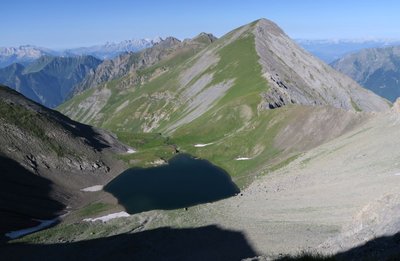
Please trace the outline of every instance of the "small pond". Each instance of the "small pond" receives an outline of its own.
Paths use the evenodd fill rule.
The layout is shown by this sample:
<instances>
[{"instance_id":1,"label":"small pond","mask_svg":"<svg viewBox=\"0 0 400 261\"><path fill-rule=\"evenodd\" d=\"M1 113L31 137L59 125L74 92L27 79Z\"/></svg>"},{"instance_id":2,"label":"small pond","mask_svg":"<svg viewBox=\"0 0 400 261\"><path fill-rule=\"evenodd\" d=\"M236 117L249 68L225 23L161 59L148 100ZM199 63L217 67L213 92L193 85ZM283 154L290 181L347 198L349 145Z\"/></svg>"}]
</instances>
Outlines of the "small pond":
<instances>
[{"instance_id":1,"label":"small pond","mask_svg":"<svg viewBox=\"0 0 400 261\"><path fill-rule=\"evenodd\" d=\"M176 209L219 200L233 196L239 192L238 188L232 181L227 172L205 160L196 159L186 154L178 154L165 165L151 168L135 168L127 170L110 182L104 189L114 195L130 214L156 209Z\"/></svg>"}]
</instances>

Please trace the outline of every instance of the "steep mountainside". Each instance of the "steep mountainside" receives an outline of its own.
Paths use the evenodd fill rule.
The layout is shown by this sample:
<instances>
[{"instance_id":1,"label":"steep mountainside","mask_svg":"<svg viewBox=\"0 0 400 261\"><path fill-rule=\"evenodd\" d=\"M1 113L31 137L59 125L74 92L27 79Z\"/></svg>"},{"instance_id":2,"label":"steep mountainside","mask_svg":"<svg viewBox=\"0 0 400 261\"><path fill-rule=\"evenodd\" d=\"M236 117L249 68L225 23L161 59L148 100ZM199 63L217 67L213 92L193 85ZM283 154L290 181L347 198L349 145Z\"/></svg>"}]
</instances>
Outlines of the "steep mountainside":
<instances>
[{"instance_id":1,"label":"steep mountainside","mask_svg":"<svg viewBox=\"0 0 400 261\"><path fill-rule=\"evenodd\" d=\"M77 93L86 89L95 87L100 84L119 78L128 74L134 74L135 71L149 67L179 52L185 53L186 52L192 52L202 48L206 45L216 40L216 38L212 35L203 33L191 40L187 40L183 42L173 37L169 37L155 44L154 47L146 49L140 52L134 53L123 54L111 60L106 60L93 72L88 75L76 89ZM138 84L145 81L147 79L142 79L141 75L138 75L123 85L131 85Z\"/></svg>"},{"instance_id":2,"label":"steep mountainside","mask_svg":"<svg viewBox=\"0 0 400 261\"><path fill-rule=\"evenodd\" d=\"M169 136L182 150L209 160L225 169L233 176L239 175L246 177L264 164L274 164L302 151L332 138L349 129L359 116L352 112L359 111L380 111L389 109L388 102L361 87L349 78L337 72L301 49L286 36L273 22L263 19L241 27L229 33L217 41L208 41L199 48L191 48L193 40L177 44L169 53L151 66L137 67L120 74L116 73L112 79L91 88L59 107L60 111L77 120L111 130L122 137L134 132L159 132ZM293 126L300 127L299 119L315 124L311 129L293 132ZM317 139L315 133L320 133L315 126L332 126ZM341 122L336 127L324 122L329 119L333 122ZM310 105L319 105L319 109L306 109ZM196 143L209 145L200 147L193 147ZM338 121L339 117L346 117L347 121ZM302 143L295 139L289 139L290 135L297 137ZM279 141L292 140L293 144ZM341 113L341 109L351 111ZM337 107L328 109L324 106ZM145 50L144 54L153 50Z\"/></svg>"},{"instance_id":3,"label":"steep mountainside","mask_svg":"<svg viewBox=\"0 0 400 261\"><path fill-rule=\"evenodd\" d=\"M14 63L27 64L45 55L51 55L56 54L56 52L45 48L28 45L16 47L0 47L0 68L5 67Z\"/></svg>"},{"instance_id":4,"label":"steep mountainside","mask_svg":"<svg viewBox=\"0 0 400 261\"><path fill-rule=\"evenodd\" d=\"M349 78L333 70L328 66L297 46L296 44L285 35L283 31L274 24L262 19L254 30L257 52L260 57L260 62L263 68L263 76L268 79L271 87L264 96L265 100L269 107L278 107L289 104L320 105L328 105L349 110L360 110L367 111L382 110L389 107L383 100L364 89Z\"/></svg>"},{"instance_id":5,"label":"steep mountainside","mask_svg":"<svg viewBox=\"0 0 400 261\"><path fill-rule=\"evenodd\" d=\"M57 106L63 102L70 96L76 84L82 81L88 73L94 70L101 62L101 61L91 56L67 57L42 56L25 67L20 64L13 64L7 67L0 69L0 83L7 85L25 95L29 98L48 107L53 107Z\"/></svg>"},{"instance_id":6,"label":"steep mountainside","mask_svg":"<svg viewBox=\"0 0 400 261\"><path fill-rule=\"evenodd\" d=\"M186 207L162 208L158 205L140 213L128 209L157 201L145 194L136 195L137 201L128 195L141 188L160 195L160 187L170 187L167 183L147 178L153 169L166 178L163 171L174 165L138 170L147 182L135 180L135 187L120 180L125 189L115 185L119 178L105 184L115 174L107 172L106 166L116 163L107 157L107 150L86 150L78 140L95 149L99 136L113 151L126 152L127 148L117 143L110 135L77 123L35 104L28 103L39 112L34 123L47 128L44 134L26 117L17 113L14 101L6 103L10 116L4 120L18 126L30 126L29 138L17 138L19 127L6 133L4 157L14 159L7 166L20 162L30 172L39 171L58 188L46 204L55 209L81 198L84 193L76 191L84 185L105 185L103 190L91 194L90 204L73 205L70 213L60 225L9 243L0 249L8 259L20 259L34 253L37 258L77 259L74 257L131 259L240 260L247 258L265 260L282 258L282 253L296 254L317 250L326 253L348 250L376 237L398 232L400 228L398 220L400 201L398 190L400 131L399 102L390 109L390 102L361 87L351 79L334 70L299 47L274 23L262 19L236 29L217 40L206 34L181 42L172 37L140 53L123 55L109 62L105 62L86 78L79 94L57 108L75 119L111 130L121 139L137 149L135 153L122 153L117 156L133 167L161 165L175 154L182 152L207 160L226 171L241 190L237 195L215 202ZM46 173L49 155L65 171ZM54 152L45 154L29 142L36 140ZM172 177L171 183L182 184L186 192L191 190L187 182ZM110 213L104 202L129 212ZM385 244L379 244L376 253L385 255ZM61 151L53 143L68 140ZM27 150L20 154L21 140L27 140L24 145ZM43 181L35 181L36 187L48 187ZM171 188L168 194L176 196L179 189ZM102 158L93 165L85 162L93 162L96 155ZM109 191L114 196L113 200L105 201ZM394 237L395 247L398 254L398 237ZM34 148L35 155L23 156ZM192 173L184 167L185 178ZM121 218L101 222L117 215ZM8 95L20 97L14 92L7 91ZM69 165L65 158L78 163ZM73 134L75 139L62 138ZM75 200L68 200L72 192Z\"/></svg>"},{"instance_id":7,"label":"steep mountainside","mask_svg":"<svg viewBox=\"0 0 400 261\"><path fill-rule=\"evenodd\" d=\"M333 68L349 76L363 86L369 89L379 95L393 102L400 96L400 46L394 46L396 47L378 48L374 48L362 50L356 53L350 54L340 59L335 61L331 64Z\"/></svg>"},{"instance_id":8,"label":"steep mountainside","mask_svg":"<svg viewBox=\"0 0 400 261\"><path fill-rule=\"evenodd\" d=\"M61 110L72 117L82 121L109 128L117 127L121 130L149 131L156 130L171 131L198 118L211 109L220 111L221 107L230 106L246 97L246 104L253 110L259 110L279 107L291 104L316 105L328 105L349 110L380 111L389 107L386 102L358 85L349 78L333 70L328 66L311 56L293 42L271 21L261 20L231 32L219 40L212 43L205 49L194 55L186 52L184 57L177 55L183 52L180 44L175 44L178 48L169 48L170 44L161 50L168 50L172 54L146 63L147 68L141 69L142 60L139 53L124 57L125 62L107 66L104 62L97 70L93 79L87 81L87 87L98 86L62 106ZM145 57L147 52L153 52L153 48L141 53ZM132 63L138 66L125 66ZM122 117L130 113L130 117Z\"/></svg>"},{"instance_id":9,"label":"steep mountainside","mask_svg":"<svg viewBox=\"0 0 400 261\"><path fill-rule=\"evenodd\" d=\"M73 208L82 204L82 196L78 193L80 189L95 183L109 180L121 171L121 166L111 157L111 153L126 152L127 148L121 144L109 133L73 121L59 113L48 109L27 99L16 91L0 85L0 167L1 171L0 194L0 211L1 215L0 234L35 223L32 219L50 219L64 211L66 206Z\"/></svg>"}]
</instances>

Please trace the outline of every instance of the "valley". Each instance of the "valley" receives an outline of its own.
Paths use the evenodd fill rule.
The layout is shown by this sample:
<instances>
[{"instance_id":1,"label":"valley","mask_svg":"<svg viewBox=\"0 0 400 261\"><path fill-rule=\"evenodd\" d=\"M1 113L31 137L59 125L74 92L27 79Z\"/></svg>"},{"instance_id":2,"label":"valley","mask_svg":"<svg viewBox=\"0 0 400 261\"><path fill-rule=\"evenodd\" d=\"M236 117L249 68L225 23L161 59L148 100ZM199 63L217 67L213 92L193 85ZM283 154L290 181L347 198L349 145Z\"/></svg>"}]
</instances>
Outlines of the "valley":
<instances>
[{"instance_id":1,"label":"valley","mask_svg":"<svg viewBox=\"0 0 400 261\"><path fill-rule=\"evenodd\" d=\"M359 85L356 81L319 60L298 45L274 22L263 18L239 27L218 38L208 33L201 33L190 39L180 40L173 37L153 41L136 52L122 53L102 61L92 56L62 57L43 56L27 65L14 64L0 70L0 82L6 86L0 86L0 165L1 169L0 198L0 254L6 260L69 260L73 259L114 260L306 260L394 260L400 256L398 245L400 198L398 191L400 183L400 131L400 99L381 97ZM57 103L47 103L47 97L19 94L29 80L39 85L54 100L50 90L54 90L50 76L57 79Z\"/></svg>"}]
</instances>

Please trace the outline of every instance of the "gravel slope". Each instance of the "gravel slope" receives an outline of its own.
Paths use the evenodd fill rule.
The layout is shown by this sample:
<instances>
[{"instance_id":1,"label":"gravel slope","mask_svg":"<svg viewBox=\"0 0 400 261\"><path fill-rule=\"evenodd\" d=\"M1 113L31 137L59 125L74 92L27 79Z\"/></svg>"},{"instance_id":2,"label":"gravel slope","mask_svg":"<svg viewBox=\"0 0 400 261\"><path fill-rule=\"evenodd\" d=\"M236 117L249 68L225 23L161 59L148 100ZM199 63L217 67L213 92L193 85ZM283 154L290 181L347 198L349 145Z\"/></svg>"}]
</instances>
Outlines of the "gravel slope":
<instances>
[{"instance_id":1,"label":"gravel slope","mask_svg":"<svg viewBox=\"0 0 400 261\"><path fill-rule=\"evenodd\" d=\"M397 219L400 213L400 194L398 190L400 183L400 133L398 129L400 125L400 115L397 111L392 113L370 114L367 120L356 128L333 140L303 154L287 166L270 174L256 178L250 186L235 197L217 202L194 207L186 211L165 212L157 211L140 214L144 216L153 216L152 222L146 225L152 227L162 226L197 227L214 224L224 229L239 231L243 233L250 244L257 252L267 257L276 256L280 254L294 254L304 251L331 253L340 252L359 245L376 237L394 234L400 230L400 224Z\"/></svg>"}]
</instances>

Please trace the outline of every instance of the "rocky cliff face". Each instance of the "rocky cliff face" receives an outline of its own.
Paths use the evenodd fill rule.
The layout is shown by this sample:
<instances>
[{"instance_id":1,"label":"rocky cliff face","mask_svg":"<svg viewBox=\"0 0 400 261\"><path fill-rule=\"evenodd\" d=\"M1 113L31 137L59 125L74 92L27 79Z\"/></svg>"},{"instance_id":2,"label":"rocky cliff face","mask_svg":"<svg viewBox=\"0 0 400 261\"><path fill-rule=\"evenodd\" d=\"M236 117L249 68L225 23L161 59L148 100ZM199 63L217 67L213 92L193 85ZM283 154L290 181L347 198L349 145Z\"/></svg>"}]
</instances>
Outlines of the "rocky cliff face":
<instances>
[{"instance_id":1,"label":"rocky cliff face","mask_svg":"<svg viewBox=\"0 0 400 261\"><path fill-rule=\"evenodd\" d=\"M388 109L386 102L369 91L364 89L348 77L333 70L327 65L314 57L301 48L293 41L274 23L265 19L261 19L256 24L253 31L256 39L256 48L257 52L260 57L260 63L263 68L263 75L269 82L270 89L262 95L265 101L264 108L275 108L290 104L317 105L327 105L348 110L379 111Z\"/></svg>"},{"instance_id":2,"label":"rocky cliff face","mask_svg":"<svg viewBox=\"0 0 400 261\"><path fill-rule=\"evenodd\" d=\"M347 75L366 88L383 97L393 102L400 96L400 46L393 47L364 49L358 52L347 55L342 58L335 61L331 64L333 68Z\"/></svg>"}]
</instances>

